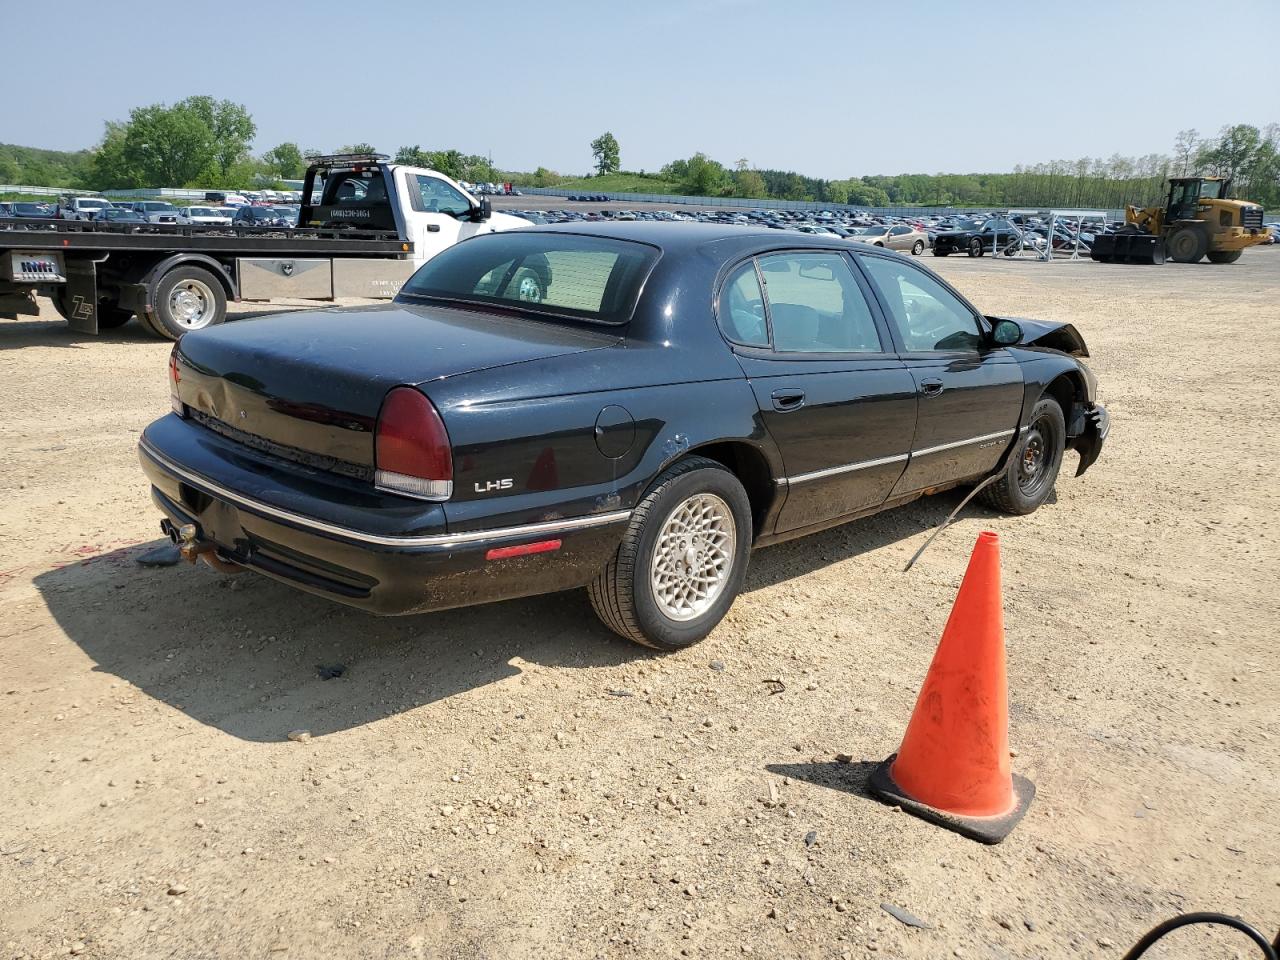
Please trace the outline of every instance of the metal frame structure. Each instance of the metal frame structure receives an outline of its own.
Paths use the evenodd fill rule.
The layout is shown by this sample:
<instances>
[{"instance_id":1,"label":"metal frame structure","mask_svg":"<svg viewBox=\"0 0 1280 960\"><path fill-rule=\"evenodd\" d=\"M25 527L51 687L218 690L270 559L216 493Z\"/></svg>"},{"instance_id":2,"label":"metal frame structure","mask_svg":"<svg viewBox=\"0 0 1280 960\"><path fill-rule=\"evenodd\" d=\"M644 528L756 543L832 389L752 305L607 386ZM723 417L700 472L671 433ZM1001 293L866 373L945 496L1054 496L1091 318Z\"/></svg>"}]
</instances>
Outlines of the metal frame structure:
<instances>
[{"instance_id":1,"label":"metal frame structure","mask_svg":"<svg viewBox=\"0 0 1280 960\"><path fill-rule=\"evenodd\" d=\"M1089 249L1081 245L1080 234L1083 223L1088 220L1097 220L1103 228L1108 220L1106 211L1062 209L1010 209L1004 212L1004 217L1019 216L1034 216L1046 221L1047 227L1046 245L1042 251L1026 243L1025 234L1018 241L1018 251L1008 259L1033 259L1045 262L1052 262L1056 258L1052 240L1057 225L1061 221L1074 224L1075 242L1068 256L1057 258L1072 261L1090 260Z\"/></svg>"}]
</instances>

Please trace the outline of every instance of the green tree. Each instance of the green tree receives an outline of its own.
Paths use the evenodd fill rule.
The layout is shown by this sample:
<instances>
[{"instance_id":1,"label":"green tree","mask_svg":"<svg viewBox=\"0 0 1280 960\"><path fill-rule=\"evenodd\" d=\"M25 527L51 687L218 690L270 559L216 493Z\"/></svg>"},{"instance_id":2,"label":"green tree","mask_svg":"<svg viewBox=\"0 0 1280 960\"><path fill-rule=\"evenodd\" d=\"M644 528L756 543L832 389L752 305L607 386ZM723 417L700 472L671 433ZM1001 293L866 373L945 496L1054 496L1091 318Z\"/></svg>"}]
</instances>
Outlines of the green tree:
<instances>
[{"instance_id":1,"label":"green tree","mask_svg":"<svg viewBox=\"0 0 1280 960\"><path fill-rule=\"evenodd\" d=\"M378 152L376 148L370 144L361 142L347 145L338 148L334 153L343 154L370 154Z\"/></svg>"},{"instance_id":2,"label":"green tree","mask_svg":"<svg viewBox=\"0 0 1280 960\"><path fill-rule=\"evenodd\" d=\"M174 109L189 111L199 117L209 129L212 140L212 151L219 175L225 177L233 166L248 157L250 144L257 133L256 125L244 106L228 100L216 100L208 95L190 97L176 104Z\"/></svg>"},{"instance_id":3,"label":"green tree","mask_svg":"<svg viewBox=\"0 0 1280 960\"><path fill-rule=\"evenodd\" d=\"M595 167L598 174L614 173L620 171L620 149L617 139L609 132L605 132L591 142L590 146L594 157Z\"/></svg>"},{"instance_id":4,"label":"green tree","mask_svg":"<svg viewBox=\"0 0 1280 960\"><path fill-rule=\"evenodd\" d=\"M542 187L549 187L554 185L561 179L559 174L544 167L539 166L535 171L533 175L533 186Z\"/></svg>"},{"instance_id":5,"label":"green tree","mask_svg":"<svg viewBox=\"0 0 1280 960\"><path fill-rule=\"evenodd\" d=\"M420 167L427 167L431 166L427 153L422 150L418 144L411 146L401 146L394 155L394 163Z\"/></svg>"},{"instance_id":6,"label":"green tree","mask_svg":"<svg viewBox=\"0 0 1280 960\"><path fill-rule=\"evenodd\" d=\"M103 140L92 163L92 178L99 188L183 186L203 181L203 185L220 185L232 169L248 159L248 144L257 130L245 108L229 101L216 101L206 96L189 97L172 105L154 104L133 109L126 122L108 122Z\"/></svg>"},{"instance_id":7,"label":"green tree","mask_svg":"<svg viewBox=\"0 0 1280 960\"><path fill-rule=\"evenodd\" d=\"M747 198L766 198L768 195L765 181L758 171L743 168L738 170L734 175L735 185L735 192L737 196Z\"/></svg>"},{"instance_id":8,"label":"green tree","mask_svg":"<svg viewBox=\"0 0 1280 960\"><path fill-rule=\"evenodd\" d=\"M282 179L298 179L303 176L307 164L300 149L294 142L283 142L262 155L262 161L271 172Z\"/></svg>"}]
</instances>

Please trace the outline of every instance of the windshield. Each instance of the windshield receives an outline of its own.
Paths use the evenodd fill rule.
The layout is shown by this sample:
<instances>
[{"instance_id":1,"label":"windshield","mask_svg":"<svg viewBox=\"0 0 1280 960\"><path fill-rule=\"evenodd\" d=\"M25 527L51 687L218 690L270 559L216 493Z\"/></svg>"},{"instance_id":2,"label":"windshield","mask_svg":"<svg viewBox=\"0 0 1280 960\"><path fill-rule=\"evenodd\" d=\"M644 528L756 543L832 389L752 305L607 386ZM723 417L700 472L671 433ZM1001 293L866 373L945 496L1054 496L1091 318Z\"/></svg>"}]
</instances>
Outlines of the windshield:
<instances>
[{"instance_id":1,"label":"windshield","mask_svg":"<svg viewBox=\"0 0 1280 960\"><path fill-rule=\"evenodd\" d=\"M79 206L84 209L103 209L112 205L107 202L102 200L88 199L80 199Z\"/></svg>"},{"instance_id":2,"label":"windshield","mask_svg":"<svg viewBox=\"0 0 1280 960\"><path fill-rule=\"evenodd\" d=\"M218 216L217 212L211 208L205 207L190 207L187 212L189 216L196 217L203 217Z\"/></svg>"},{"instance_id":3,"label":"windshield","mask_svg":"<svg viewBox=\"0 0 1280 960\"><path fill-rule=\"evenodd\" d=\"M407 281L396 300L430 299L507 306L528 312L612 324L624 323L631 318L641 286L659 255L656 249L640 243L558 233L514 232L485 235L456 245L428 261Z\"/></svg>"}]
</instances>

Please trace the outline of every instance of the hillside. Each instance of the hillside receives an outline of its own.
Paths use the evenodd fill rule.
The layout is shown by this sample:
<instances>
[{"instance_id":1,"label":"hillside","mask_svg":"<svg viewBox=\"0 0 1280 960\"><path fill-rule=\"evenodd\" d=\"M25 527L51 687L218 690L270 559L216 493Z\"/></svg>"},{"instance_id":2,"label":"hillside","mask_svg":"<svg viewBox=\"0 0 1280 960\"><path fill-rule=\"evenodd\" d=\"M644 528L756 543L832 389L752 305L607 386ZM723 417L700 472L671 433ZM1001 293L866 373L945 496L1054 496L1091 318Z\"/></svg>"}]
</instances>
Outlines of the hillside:
<instances>
[{"instance_id":1,"label":"hillside","mask_svg":"<svg viewBox=\"0 0 1280 960\"><path fill-rule=\"evenodd\" d=\"M65 186L85 186L85 178L92 154L90 150L72 151L50 150L11 144L0 144L0 183L56 187Z\"/></svg>"}]
</instances>

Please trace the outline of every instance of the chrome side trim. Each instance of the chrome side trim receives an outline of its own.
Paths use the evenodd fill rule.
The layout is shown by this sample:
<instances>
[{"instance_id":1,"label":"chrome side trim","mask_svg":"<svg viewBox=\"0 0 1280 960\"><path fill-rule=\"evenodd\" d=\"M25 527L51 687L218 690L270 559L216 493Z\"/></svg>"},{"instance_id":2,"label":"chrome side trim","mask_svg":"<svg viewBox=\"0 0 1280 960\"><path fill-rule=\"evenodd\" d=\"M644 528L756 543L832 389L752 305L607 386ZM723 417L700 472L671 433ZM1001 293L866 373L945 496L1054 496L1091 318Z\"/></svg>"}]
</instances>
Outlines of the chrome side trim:
<instances>
[{"instance_id":1,"label":"chrome side trim","mask_svg":"<svg viewBox=\"0 0 1280 960\"><path fill-rule=\"evenodd\" d=\"M927 448L911 451L911 453L852 463L810 472L787 478L779 478L774 482L779 486L800 483L879 466L905 461L910 458L937 453L970 445L1001 439L1019 433L1018 429L1009 429L989 434ZM1028 428L1023 426L1020 431L1025 432Z\"/></svg>"},{"instance_id":2,"label":"chrome side trim","mask_svg":"<svg viewBox=\"0 0 1280 960\"><path fill-rule=\"evenodd\" d=\"M912 451L912 457L932 454L975 444L996 440L1014 435L1018 431L1012 428L1009 429L963 440Z\"/></svg>"},{"instance_id":3,"label":"chrome side trim","mask_svg":"<svg viewBox=\"0 0 1280 960\"><path fill-rule=\"evenodd\" d=\"M777 481L778 485L801 483L836 475L904 461L908 459L909 454L902 454L871 460L852 463L810 472L787 478L781 478Z\"/></svg>"},{"instance_id":4,"label":"chrome side trim","mask_svg":"<svg viewBox=\"0 0 1280 960\"><path fill-rule=\"evenodd\" d=\"M296 526L357 542L396 547L418 547L463 545L587 529L629 519L632 511L624 510L554 521L477 531L418 536L383 536L328 523L272 506L235 492L188 470L166 457L142 439L138 448L159 466L174 475L208 493L264 516L285 521Z\"/></svg>"}]
</instances>

